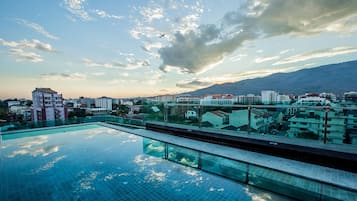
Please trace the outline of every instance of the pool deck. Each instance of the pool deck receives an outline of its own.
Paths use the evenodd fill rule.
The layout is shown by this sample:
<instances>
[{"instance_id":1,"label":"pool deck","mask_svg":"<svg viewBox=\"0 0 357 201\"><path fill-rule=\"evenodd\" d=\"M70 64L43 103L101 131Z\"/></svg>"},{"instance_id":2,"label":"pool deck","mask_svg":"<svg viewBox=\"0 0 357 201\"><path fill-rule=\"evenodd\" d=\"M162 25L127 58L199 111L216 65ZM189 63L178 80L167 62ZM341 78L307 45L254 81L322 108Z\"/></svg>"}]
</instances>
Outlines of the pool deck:
<instances>
[{"instance_id":1,"label":"pool deck","mask_svg":"<svg viewBox=\"0 0 357 201\"><path fill-rule=\"evenodd\" d=\"M333 185L354 191L357 191L357 174L355 173L327 167L313 164L265 154L245 150L227 146L200 141L162 133L150 130L142 129L132 129L109 124L103 123L97 123L103 126L123 131L137 135L173 144L204 152L208 152L220 156L252 164L287 173L320 182Z\"/></svg>"}]
</instances>

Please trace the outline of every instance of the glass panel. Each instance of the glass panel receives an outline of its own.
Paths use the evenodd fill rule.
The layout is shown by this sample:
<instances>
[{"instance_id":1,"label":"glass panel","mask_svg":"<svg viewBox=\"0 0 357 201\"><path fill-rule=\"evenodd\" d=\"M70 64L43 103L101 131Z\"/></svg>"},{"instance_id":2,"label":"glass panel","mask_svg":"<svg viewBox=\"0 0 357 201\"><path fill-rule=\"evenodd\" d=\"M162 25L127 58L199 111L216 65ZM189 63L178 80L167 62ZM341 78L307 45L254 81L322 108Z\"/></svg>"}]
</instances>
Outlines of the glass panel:
<instances>
[{"instance_id":1,"label":"glass panel","mask_svg":"<svg viewBox=\"0 0 357 201\"><path fill-rule=\"evenodd\" d=\"M204 153L201 153L201 169L212 173L227 177L231 179L236 180L242 182L246 182L247 176L247 164L240 162L228 159L213 155Z\"/></svg>"},{"instance_id":2,"label":"glass panel","mask_svg":"<svg viewBox=\"0 0 357 201\"><path fill-rule=\"evenodd\" d=\"M267 107L262 106L258 107L251 107L250 120L251 133L255 133L266 134L281 136L287 136L287 132L289 129L289 119L294 116L295 108L291 107L291 108L280 106L282 107Z\"/></svg>"},{"instance_id":3,"label":"glass panel","mask_svg":"<svg viewBox=\"0 0 357 201\"><path fill-rule=\"evenodd\" d=\"M165 147L165 143L163 142L158 141L146 138L143 138L143 152L146 154L157 157L164 158L165 158L165 151L166 153Z\"/></svg>"},{"instance_id":4,"label":"glass panel","mask_svg":"<svg viewBox=\"0 0 357 201\"><path fill-rule=\"evenodd\" d=\"M232 114L233 106L219 106L213 105L211 106L201 106L202 110L201 117L201 126L203 127L219 129L223 129L230 126L230 122L229 119L231 112Z\"/></svg>"},{"instance_id":5,"label":"glass panel","mask_svg":"<svg viewBox=\"0 0 357 201\"><path fill-rule=\"evenodd\" d=\"M327 142L327 143L340 144L344 144L342 143L346 142L346 138L347 136L345 135L346 131L345 116L344 112L342 108L340 108L332 107L328 109L327 116L327 125L325 130L325 117L326 113L324 113L324 115L321 120L323 123L320 128L323 134L326 130Z\"/></svg>"},{"instance_id":6,"label":"glass panel","mask_svg":"<svg viewBox=\"0 0 357 201\"><path fill-rule=\"evenodd\" d=\"M349 108L350 109L344 109L344 113L346 117L346 131L344 137L344 143L348 144L357 145L357 109L353 109Z\"/></svg>"},{"instance_id":7,"label":"glass panel","mask_svg":"<svg viewBox=\"0 0 357 201\"><path fill-rule=\"evenodd\" d=\"M142 117L145 121L156 121L163 122L164 120L164 104L152 103L146 103L142 105L140 109L140 113Z\"/></svg>"},{"instance_id":8,"label":"glass panel","mask_svg":"<svg viewBox=\"0 0 357 201\"><path fill-rule=\"evenodd\" d=\"M333 186L325 184L322 184L321 200L326 201L346 200L356 200L357 196L357 192L355 191L350 191Z\"/></svg>"},{"instance_id":9,"label":"glass panel","mask_svg":"<svg viewBox=\"0 0 357 201\"><path fill-rule=\"evenodd\" d=\"M197 168L198 168L199 158L199 152L185 148L169 144L168 145L168 160L174 161L181 164L192 167Z\"/></svg>"},{"instance_id":10,"label":"glass panel","mask_svg":"<svg viewBox=\"0 0 357 201\"><path fill-rule=\"evenodd\" d=\"M198 106L184 105L171 105L169 106L168 107L168 122L171 123L182 124L194 126L198 126L198 122L199 108Z\"/></svg>"},{"instance_id":11,"label":"glass panel","mask_svg":"<svg viewBox=\"0 0 357 201\"><path fill-rule=\"evenodd\" d=\"M284 173L259 167L250 164L249 169L249 180L248 184L252 185L289 196L297 198L309 198L309 200L320 200L321 184L317 182L297 177Z\"/></svg>"},{"instance_id":12,"label":"glass panel","mask_svg":"<svg viewBox=\"0 0 357 201\"><path fill-rule=\"evenodd\" d=\"M324 122L324 117L325 113L323 109L322 108L304 107L303 107L296 108L296 111L293 111L292 116L288 119L289 123L287 134L289 137L294 138L299 138L316 140L323 141L324 135L324 133L322 129Z\"/></svg>"}]
</instances>

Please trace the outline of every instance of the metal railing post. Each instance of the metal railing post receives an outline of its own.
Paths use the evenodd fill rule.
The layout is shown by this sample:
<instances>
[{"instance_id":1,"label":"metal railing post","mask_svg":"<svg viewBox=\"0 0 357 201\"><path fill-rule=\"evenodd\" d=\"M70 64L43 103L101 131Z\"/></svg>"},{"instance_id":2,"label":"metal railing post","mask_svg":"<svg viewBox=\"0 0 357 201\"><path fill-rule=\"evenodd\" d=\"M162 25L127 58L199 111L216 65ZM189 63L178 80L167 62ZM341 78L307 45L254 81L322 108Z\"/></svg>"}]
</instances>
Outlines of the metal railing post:
<instances>
[{"instance_id":1,"label":"metal railing post","mask_svg":"<svg viewBox=\"0 0 357 201\"><path fill-rule=\"evenodd\" d=\"M168 106L166 102L164 105L164 119L165 125L168 121Z\"/></svg>"},{"instance_id":2,"label":"metal railing post","mask_svg":"<svg viewBox=\"0 0 357 201\"><path fill-rule=\"evenodd\" d=\"M202 112L201 105L199 105L198 108L198 125L200 129L202 126L202 114L201 116Z\"/></svg>"},{"instance_id":3,"label":"metal railing post","mask_svg":"<svg viewBox=\"0 0 357 201\"><path fill-rule=\"evenodd\" d=\"M248 106L248 134L250 134L251 130L251 106Z\"/></svg>"},{"instance_id":4,"label":"metal railing post","mask_svg":"<svg viewBox=\"0 0 357 201\"><path fill-rule=\"evenodd\" d=\"M327 131L328 117L329 107L327 106L324 111L325 112L324 119L324 132L323 143L326 144L327 142Z\"/></svg>"}]
</instances>

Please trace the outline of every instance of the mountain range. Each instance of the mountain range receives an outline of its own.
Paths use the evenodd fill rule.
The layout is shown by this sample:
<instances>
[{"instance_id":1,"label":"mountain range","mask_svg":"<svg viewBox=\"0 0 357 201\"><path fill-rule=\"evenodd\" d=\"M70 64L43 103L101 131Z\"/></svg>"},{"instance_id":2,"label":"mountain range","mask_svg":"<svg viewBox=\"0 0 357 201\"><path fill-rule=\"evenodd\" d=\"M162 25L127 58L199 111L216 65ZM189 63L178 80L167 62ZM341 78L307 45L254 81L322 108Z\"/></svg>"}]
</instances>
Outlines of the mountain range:
<instances>
[{"instance_id":1,"label":"mountain range","mask_svg":"<svg viewBox=\"0 0 357 201\"><path fill-rule=\"evenodd\" d=\"M282 94L291 94L298 95L308 93L316 93L329 92L341 96L344 92L353 91L357 91L357 60L353 61L345 62L342 63L325 65L313 68L305 69L287 73L277 73L264 77L244 80L236 82L230 83L216 84L209 87L189 92L184 94L190 94L195 96L199 96L207 94L231 94L235 95L254 94L260 94L262 90L272 90L277 91Z\"/></svg>"}]
</instances>

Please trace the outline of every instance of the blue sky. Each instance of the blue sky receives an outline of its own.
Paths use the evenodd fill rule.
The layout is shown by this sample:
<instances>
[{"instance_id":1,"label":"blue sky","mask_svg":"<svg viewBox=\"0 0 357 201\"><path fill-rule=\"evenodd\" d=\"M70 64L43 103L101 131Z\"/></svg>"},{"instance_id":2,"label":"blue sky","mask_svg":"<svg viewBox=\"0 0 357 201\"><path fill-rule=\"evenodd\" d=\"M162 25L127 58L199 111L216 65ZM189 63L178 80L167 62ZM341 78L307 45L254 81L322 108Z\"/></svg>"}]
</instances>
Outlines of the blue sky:
<instances>
[{"instance_id":1,"label":"blue sky","mask_svg":"<svg viewBox=\"0 0 357 201\"><path fill-rule=\"evenodd\" d=\"M0 98L22 97L29 98L34 87L49 87L63 94L65 98L82 96L93 97L105 96L120 97L147 96L185 92L219 83L232 82L244 79L264 76L278 72L287 72L332 63L355 60L357 55L357 0L253 0L249 1L223 0L190 1L186 0L128 1L106 0L60 0L54 1L32 0L25 1L9 0L0 0Z\"/></svg>"}]
</instances>

